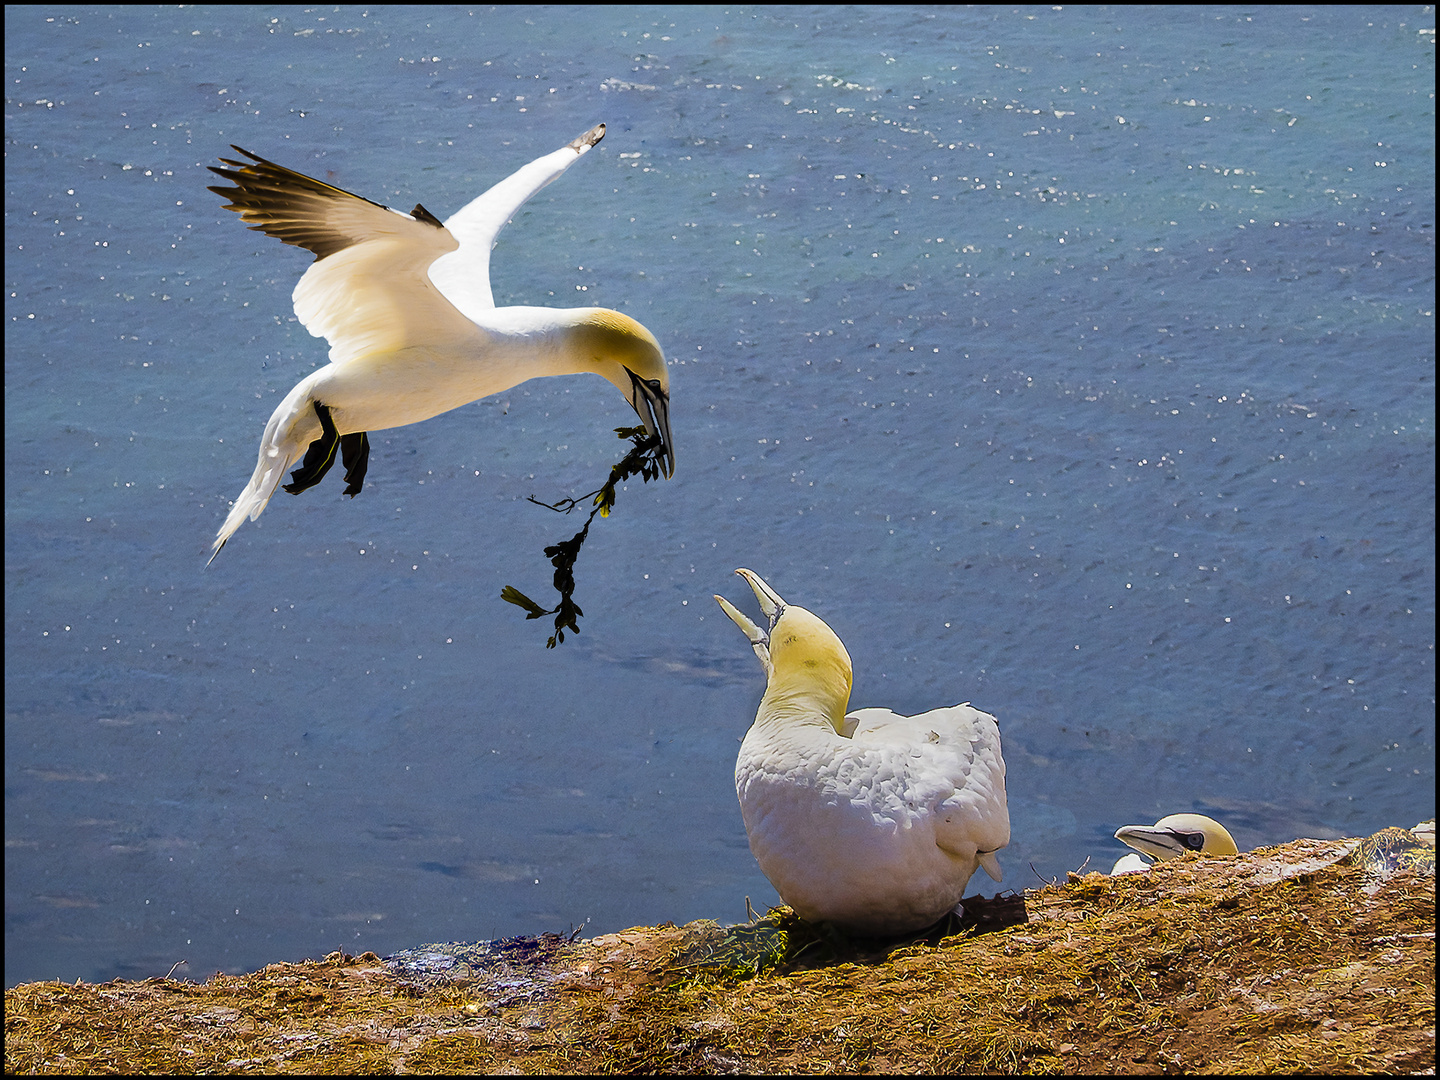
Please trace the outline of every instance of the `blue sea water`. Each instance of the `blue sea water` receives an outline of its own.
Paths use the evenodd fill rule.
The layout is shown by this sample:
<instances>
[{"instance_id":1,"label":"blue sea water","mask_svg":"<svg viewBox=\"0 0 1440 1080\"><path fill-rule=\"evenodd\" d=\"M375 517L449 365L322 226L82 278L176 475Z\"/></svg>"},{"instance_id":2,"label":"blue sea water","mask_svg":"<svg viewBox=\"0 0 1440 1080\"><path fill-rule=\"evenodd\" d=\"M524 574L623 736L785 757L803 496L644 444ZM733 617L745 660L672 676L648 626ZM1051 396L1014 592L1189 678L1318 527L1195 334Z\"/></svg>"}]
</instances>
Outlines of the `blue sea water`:
<instances>
[{"instance_id":1,"label":"blue sea water","mask_svg":"<svg viewBox=\"0 0 1440 1080\"><path fill-rule=\"evenodd\" d=\"M763 672L711 593L754 607L733 568L746 565L831 623L855 659L854 704L912 712L968 700L1000 718L1013 828L1004 885L1020 889L1119 856L1114 828L1189 809L1220 817L1245 848L1306 836L1356 835L1434 814L1434 8L228 8L6 7L5 669L5 982L250 970L271 961L582 927L589 933L702 916L730 922L778 900L749 854L732 783L733 758L763 689ZM232 143L378 201L447 216L494 181L602 120L606 140L515 217L491 258L497 304L611 305L648 325L671 362L676 477L622 490L613 516L597 520L576 568L581 632L547 651L548 627L498 599L507 583L548 602L550 567L541 550L579 526L528 502L591 491L623 450L610 429L635 420L610 385L589 377L544 380L411 427L376 433L365 491L352 502L335 479L246 523L207 570L208 543L248 476L270 410L326 352L296 321L288 297L309 256L245 228L205 186Z\"/></svg>"}]
</instances>

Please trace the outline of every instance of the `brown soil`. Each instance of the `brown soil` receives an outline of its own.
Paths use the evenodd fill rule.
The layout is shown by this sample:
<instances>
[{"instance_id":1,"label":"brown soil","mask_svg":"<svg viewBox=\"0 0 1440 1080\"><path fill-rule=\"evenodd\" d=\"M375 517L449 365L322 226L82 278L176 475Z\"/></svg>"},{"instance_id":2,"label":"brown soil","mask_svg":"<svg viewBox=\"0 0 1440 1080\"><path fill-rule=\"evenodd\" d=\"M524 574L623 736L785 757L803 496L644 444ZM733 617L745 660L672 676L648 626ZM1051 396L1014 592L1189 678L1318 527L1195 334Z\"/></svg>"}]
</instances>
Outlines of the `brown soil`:
<instances>
[{"instance_id":1,"label":"brown soil","mask_svg":"<svg viewBox=\"0 0 1440 1080\"><path fill-rule=\"evenodd\" d=\"M1130 877L1087 875L1022 896L1028 922L991 933L965 932L896 947L821 936L782 910L759 924L725 930L708 923L642 928L571 943L553 935L466 947L427 947L384 962L373 954L267 967L249 976L216 976L204 985L165 979L99 984L30 983L5 992L6 1072L873 1072L1193 1073L1198 1072L1434 1073L1434 864L1385 872L1346 858L1356 841L1300 841L1223 860L1189 856Z\"/></svg>"}]
</instances>

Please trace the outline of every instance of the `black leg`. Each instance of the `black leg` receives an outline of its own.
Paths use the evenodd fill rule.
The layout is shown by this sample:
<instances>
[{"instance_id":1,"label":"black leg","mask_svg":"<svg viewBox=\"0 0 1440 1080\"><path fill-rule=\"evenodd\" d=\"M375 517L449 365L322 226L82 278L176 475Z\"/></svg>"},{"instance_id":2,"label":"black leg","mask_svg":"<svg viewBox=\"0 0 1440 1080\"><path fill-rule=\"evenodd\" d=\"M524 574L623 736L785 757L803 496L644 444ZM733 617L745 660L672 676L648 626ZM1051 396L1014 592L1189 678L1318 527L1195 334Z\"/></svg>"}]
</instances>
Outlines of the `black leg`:
<instances>
[{"instance_id":1,"label":"black leg","mask_svg":"<svg viewBox=\"0 0 1440 1080\"><path fill-rule=\"evenodd\" d=\"M344 493L352 498L361 491L368 466L369 445L367 432L356 432L340 436L340 445L343 463L346 469L345 478L347 486Z\"/></svg>"},{"instance_id":2,"label":"black leg","mask_svg":"<svg viewBox=\"0 0 1440 1080\"><path fill-rule=\"evenodd\" d=\"M322 436L310 444L300 467L292 472L292 483L284 485L284 491L296 495L318 484L333 464L339 437L328 408L317 400L313 405L322 427Z\"/></svg>"}]
</instances>

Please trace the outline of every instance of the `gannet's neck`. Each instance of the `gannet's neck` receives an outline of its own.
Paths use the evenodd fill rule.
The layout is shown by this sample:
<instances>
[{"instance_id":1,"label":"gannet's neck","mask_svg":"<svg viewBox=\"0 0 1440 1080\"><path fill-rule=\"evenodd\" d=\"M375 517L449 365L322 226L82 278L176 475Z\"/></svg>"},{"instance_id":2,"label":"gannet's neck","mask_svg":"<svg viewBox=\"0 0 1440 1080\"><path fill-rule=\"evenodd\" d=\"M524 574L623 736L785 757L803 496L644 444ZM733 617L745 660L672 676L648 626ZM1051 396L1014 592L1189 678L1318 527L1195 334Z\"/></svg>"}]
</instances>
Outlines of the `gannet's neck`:
<instances>
[{"instance_id":1,"label":"gannet's neck","mask_svg":"<svg viewBox=\"0 0 1440 1080\"><path fill-rule=\"evenodd\" d=\"M489 365L523 365L528 377L538 377L573 374L595 369L583 367L577 361L575 343L578 321L571 310L516 306L490 310L476 325L484 342L483 353Z\"/></svg>"},{"instance_id":2,"label":"gannet's neck","mask_svg":"<svg viewBox=\"0 0 1440 1080\"><path fill-rule=\"evenodd\" d=\"M784 726L829 726L837 735L843 732L845 715L852 687L852 663L844 645L825 622L804 608L795 605L777 607L778 616L765 642L771 662L766 689L756 722Z\"/></svg>"},{"instance_id":3,"label":"gannet's neck","mask_svg":"<svg viewBox=\"0 0 1440 1080\"><path fill-rule=\"evenodd\" d=\"M589 373L600 375L619 389L653 433L659 432L669 443L666 406L668 399L668 375L663 353L657 341L644 326L625 314L604 308L558 309L516 306L488 310L474 320L475 332L483 339L481 368L497 377L496 386L484 392L494 393L531 378Z\"/></svg>"},{"instance_id":4,"label":"gannet's neck","mask_svg":"<svg viewBox=\"0 0 1440 1080\"><path fill-rule=\"evenodd\" d=\"M757 714L756 724L777 729L787 729L810 726L829 729L838 734L843 731L851 688L851 676L848 665L826 664L792 673L777 672L771 677Z\"/></svg>"},{"instance_id":5,"label":"gannet's neck","mask_svg":"<svg viewBox=\"0 0 1440 1080\"><path fill-rule=\"evenodd\" d=\"M487 339L488 349L522 353L535 376L591 372L603 374L607 366L635 364L636 369L653 365L655 357L662 357L659 345L642 325L622 313L600 308L558 309L526 306L513 306L489 310L474 323Z\"/></svg>"}]
</instances>

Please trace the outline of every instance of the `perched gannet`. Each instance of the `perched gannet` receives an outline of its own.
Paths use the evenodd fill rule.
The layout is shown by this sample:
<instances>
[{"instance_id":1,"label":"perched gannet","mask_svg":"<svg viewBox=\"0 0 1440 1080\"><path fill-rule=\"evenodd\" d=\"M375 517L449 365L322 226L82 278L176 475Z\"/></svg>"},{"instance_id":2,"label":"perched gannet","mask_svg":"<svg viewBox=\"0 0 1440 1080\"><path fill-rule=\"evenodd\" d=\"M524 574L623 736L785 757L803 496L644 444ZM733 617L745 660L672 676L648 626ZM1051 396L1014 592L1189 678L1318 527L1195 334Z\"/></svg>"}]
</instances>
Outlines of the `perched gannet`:
<instances>
[{"instance_id":1,"label":"perched gannet","mask_svg":"<svg viewBox=\"0 0 1440 1080\"><path fill-rule=\"evenodd\" d=\"M878 707L846 712L852 685L852 662L842 642L820 617L786 602L764 581L749 569L739 569L770 621L767 633L720 596L714 598L751 642L769 680L756 717L742 743L735 770L737 792L752 852L782 899L806 920L828 922L847 932L870 936L895 935L927 927L955 909L977 865L997 881L1003 876L994 852L1008 845L1010 834L999 733L995 717L963 704L906 717Z\"/></svg>"},{"instance_id":2,"label":"perched gannet","mask_svg":"<svg viewBox=\"0 0 1440 1080\"><path fill-rule=\"evenodd\" d=\"M1234 855L1239 851L1231 835L1221 824L1206 816L1186 813L1165 816L1153 826L1126 825L1115 832L1114 836L1143 855L1129 854L1117 861L1111 871L1112 875L1147 871L1153 863L1143 857L1148 856L1155 861L1164 861L1189 852L1211 855Z\"/></svg>"},{"instance_id":3,"label":"perched gannet","mask_svg":"<svg viewBox=\"0 0 1440 1080\"><path fill-rule=\"evenodd\" d=\"M420 205L406 215L233 147L253 163L221 159L230 169L210 167L235 187L212 187L252 228L313 252L316 258L292 292L293 306L302 326L330 343L330 363L300 381L273 412L262 437L257 467L214 540L211 560L242 522L259 517L290 465L305 456L285 490L295 495L319 482L332 465L338 448L345 467L348 496L360 492L368 463L368 431L416 423L536 377L593 372L614 383L641 418L649 434L662 437L665 475L673 473L667 368L659 343L643 325L625 314L602 308L495 307L489 281L489 253L499 231L527 199L558 177L605 136L602 123L560 149L535 160L483 193L443 224Z\"/></svg>"}]
</instances>

